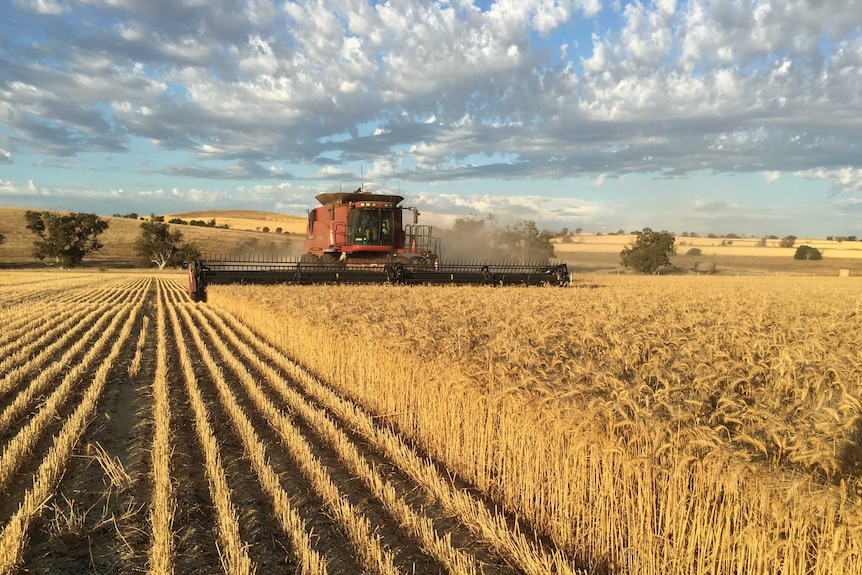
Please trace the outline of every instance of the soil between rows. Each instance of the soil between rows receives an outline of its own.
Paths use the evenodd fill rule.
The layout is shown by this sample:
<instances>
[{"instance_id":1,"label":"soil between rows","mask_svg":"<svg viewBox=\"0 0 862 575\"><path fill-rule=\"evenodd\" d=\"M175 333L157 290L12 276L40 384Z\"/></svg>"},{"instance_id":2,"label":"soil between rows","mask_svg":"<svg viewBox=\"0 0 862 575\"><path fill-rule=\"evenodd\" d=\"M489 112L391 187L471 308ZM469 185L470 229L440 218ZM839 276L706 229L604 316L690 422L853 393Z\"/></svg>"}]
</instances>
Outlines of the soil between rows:
<instances>
[{"instance_id":1,"label":"soil between rows","mask_svg":"<svg viewBox=\"0 0 862 575\"><path fill-rule=\"evenodd\" d=\"M173 528L175 572L189 574L222 572L223 566L217 520L179 353L183 346L188 350L197 385L203 395L208 419L216 435L244 545L258 572L293 572L298 568L290 542L275 516L268 495L260 485L241 440L220 397L211 372L191 336L191 328L201 334L227 384L266 447L268 459L311 534L313 547L325 557L330 574L365 572L353 543L301 470L266 417L259 411L225 358L213 353L214 343L205 333L206 315L196 312L175 283L166 282L165 307L187 306L194 324L189 328L180 312L181 333L174 333L167 315L168 384L171 415L171 470L175 501ZM22 573L146 573L151 532L149 515L153 491L151 451L153 438L152 387L156 372L157 316L155 283L153 279L147 289L147 301L108 376L108 381L96 414L84 432L54 494L31 524L23 557ZM283 400L264 382L264 374L249 369L268 399L288 415L342 494L372 525L386 549L392 551L397 569L405 573L444 573L448 570L393 518L322 437L283 404ZM415 512L431 519L440 536L450 535L454 548L473 558L485 573L502 575L520 572L430 498L419 485L330 414L359 452L393 487ZM17 509L44 454L108 353L106 348L88 370L4 495L0 510L3 526ZM141 369L134 377L127 374L142 326L148 325ZM266 344L235 335L257 352ZM108 475L112 468L128 478L122 481ZM285 376L281 384L302 389ZM304 395L306 402L319 408L311 398ZM228 342L231 352L241 354Z\"/></svg>"}]
</instances>

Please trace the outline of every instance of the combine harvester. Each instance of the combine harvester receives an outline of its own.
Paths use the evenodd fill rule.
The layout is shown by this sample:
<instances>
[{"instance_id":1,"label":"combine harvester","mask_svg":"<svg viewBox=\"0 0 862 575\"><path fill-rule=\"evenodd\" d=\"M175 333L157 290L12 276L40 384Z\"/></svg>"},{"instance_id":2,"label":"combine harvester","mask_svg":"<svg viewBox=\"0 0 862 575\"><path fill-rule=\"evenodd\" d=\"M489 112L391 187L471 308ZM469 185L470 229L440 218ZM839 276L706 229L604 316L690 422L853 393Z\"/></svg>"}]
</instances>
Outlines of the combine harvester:
<instances>
[{"instance_id":1,"label":"combine harvester","mask_svg":"<svg viewBox=\"0 0 862 575\"><path fill-rule=\"evenodd\" d=\"M189 266L189 295L196 301L205 301L207 285L233 283L294 283L298 284L327 283L452 284L507 285L569 285L569 273L566 264L444 263L439 260L440 239L432 235L432 226L418 224L419 211L415 208L402 206L402 196L365 192L361 188L354 192L325 193L315 196L322 205L309 212L304 253L298 260L246 261L240 258L209 259L192 262ZM404 211L412 212L412 224L403 225Z\"/></svg>"}]
</instances>

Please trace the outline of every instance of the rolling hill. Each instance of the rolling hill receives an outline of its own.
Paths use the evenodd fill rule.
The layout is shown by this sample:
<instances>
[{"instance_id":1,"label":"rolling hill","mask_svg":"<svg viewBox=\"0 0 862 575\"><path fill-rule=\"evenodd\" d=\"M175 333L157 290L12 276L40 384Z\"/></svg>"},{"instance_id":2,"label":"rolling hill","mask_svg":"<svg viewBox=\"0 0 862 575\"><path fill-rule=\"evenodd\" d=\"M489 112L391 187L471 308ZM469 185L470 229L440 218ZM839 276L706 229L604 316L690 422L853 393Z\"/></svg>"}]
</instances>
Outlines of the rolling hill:
<instances>
[{"instance_id":1,"label":"rolling hill","mask_svg":"<svg viewBox=\"0 0 862 575\"><path fill-rule=\"evenodd\" d=\"M181 225L171 225L181 231L185 241L194 243L205 254L222 254L235 250L250 250L257 248L268 253L277 252L281 254L301 254L304 235L304 218L263 212L237 211L223 212L208 211L170 215L165 218L179 217L186 220L196 219L207 221L215 218L218 225L235 223L230 229ZM109 222L108 230L100 237L104 248L84 260L84 265L95 265L107 267L129 267L138 259L135 250L135 242L140 232L140 220L118 217L100 216ZM16 267L43 265L32 257L34 235L26 229L25 216L27 208L0 207L0 232L7 238L0 246L0 266ZM255 226L261 228L266 226L273 230L281 226L287 233L253 231ZM298 232L297 220L303 223Z\"/></svg>"}]
</instances>

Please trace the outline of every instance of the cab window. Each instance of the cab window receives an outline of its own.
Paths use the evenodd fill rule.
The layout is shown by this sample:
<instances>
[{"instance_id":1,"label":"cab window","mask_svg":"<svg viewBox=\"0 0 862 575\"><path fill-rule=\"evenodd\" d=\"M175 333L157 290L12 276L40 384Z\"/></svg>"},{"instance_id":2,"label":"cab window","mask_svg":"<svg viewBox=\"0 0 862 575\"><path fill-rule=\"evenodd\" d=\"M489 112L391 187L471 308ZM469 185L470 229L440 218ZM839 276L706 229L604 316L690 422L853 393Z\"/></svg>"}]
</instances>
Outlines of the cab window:
<instances>
[{"instance_id":1,"label":"cab window","mask_svg":"<svg viewBox=\"0 0 862 575\"><path fill-rule=\"evenodd\" d=\"M352 230L355 244L376 245L393 245L393 214L391 210L373 209L360 209L354 213Z\"/></svg>"}]
</instances>

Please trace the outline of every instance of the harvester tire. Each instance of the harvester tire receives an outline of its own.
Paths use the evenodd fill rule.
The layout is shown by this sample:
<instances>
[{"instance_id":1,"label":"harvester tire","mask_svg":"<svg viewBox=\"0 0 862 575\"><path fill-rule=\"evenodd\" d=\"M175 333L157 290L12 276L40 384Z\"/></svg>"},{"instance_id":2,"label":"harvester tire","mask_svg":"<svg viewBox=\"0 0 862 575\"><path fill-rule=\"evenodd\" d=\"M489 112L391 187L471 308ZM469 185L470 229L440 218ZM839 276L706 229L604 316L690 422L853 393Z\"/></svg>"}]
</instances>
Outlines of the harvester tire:
<instances>
[{"instance_id":1,"label":"harvester tire","mask_svg":"<svg viewBox=\"0 0 862 575\"><path fill-rule=\"evenodd\" d=\"M386 269L387 279L390 284L400 285L405 283L405 269L403 264L399 263L395 263L393 264L387 264L385 268Z\"/></svg>"}]
</instances>

